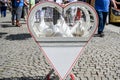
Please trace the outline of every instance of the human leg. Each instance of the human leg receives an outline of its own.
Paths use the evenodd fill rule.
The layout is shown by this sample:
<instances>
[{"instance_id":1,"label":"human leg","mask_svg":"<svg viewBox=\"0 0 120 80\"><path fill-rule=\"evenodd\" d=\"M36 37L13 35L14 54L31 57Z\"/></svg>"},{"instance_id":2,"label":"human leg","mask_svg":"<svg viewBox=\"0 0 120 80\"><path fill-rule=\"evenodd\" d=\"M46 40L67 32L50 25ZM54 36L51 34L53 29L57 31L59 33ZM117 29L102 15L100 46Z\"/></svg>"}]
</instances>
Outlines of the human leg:
<instances>
[{"instance_id":1,"label":"human leg","mask_svg":"<svg viewBox=\"0 0 120 80\"><path fill-rule=\"evenodd\" d=\"M20 28L21 25L19 21L20 21L22 12L22 7L17 7L16 12L16 26L19 26Z\"/></svg>"},{"instance_id":2,"label":"human leg","mask_svg":"<svg viewBox=\"0 0 120 80\"><path fill-rule=\"evenodd\" d=\"M26 5L24 9L25 15L24 14L25 17L25 21L27 18L29 9Z\"/></svg>"},{"instance_id":3,"label":"human leg","mask_svg":"<svg viewBox=\"0 0 120 80\"><path fill-rule=\"evenodd\" d=\"M12 16L11 20L12 18L12 25L14 25L16 17L16 8L12 8L12 13L11 11Z\"/></svg>"},{"instance_id":4,"label":"human leg","mask_svg":"<svg viewBox=\"0 0 120 80\"><path fill-rule=\"evenodd\" d=\"M97 33L99 33L93 36L96 37L103 37L104 36L103 31L104 27L103 23L104 25L103 20L103 12L99 11L97 11L98 16L99 20L98 29Z\"/></svg>"},{"instance_id":5,"label":"human leg","mask_svg":"<svg viewBox=\"0 0 120 80\"><path fill-rule=\"evenodd\" d=\"M98 16L99 20L98 29L98 34L101 34L103 31L104 26L103 25L103 13L101 11L97 11Z\"/></svg>"},{"instance_id":6,"label":"human leg","mask_svg":"<svg viewBox=\"0 0 120 80\"><path fill-rule=\"evenodd\" d=\"M3 6L1 6L1 17L3 17L3 10L4 12Z\"/></svg>"},{"instance_id":7,"label":"human leg","mask_svg":"<svg viewBox=\"0 0 120 80\"><path fill-rule=\"evenodd\" d=\"M108 12L103 12L103 24L105 28L106 19L107 21Z\"/></svg>"},{"instance_id":8,"label":"human leg","mask_svg":"<svg viewBox=\"0 0 120 80\"><path fill-rule=\"evenodd\" d=\"M3 9L3 16L6 17L6 14L7 6L4 6Z\"/></svg>"}]
</instances>

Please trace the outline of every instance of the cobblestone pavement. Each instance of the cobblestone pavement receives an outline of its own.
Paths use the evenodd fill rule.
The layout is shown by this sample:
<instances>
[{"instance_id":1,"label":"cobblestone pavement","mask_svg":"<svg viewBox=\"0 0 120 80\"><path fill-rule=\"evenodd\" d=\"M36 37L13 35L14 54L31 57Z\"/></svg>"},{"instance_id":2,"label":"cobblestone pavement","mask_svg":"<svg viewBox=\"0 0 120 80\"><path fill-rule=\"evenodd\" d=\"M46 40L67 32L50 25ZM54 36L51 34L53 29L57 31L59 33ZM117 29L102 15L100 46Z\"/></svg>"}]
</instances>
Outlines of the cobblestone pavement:
<instances>
[{"instance_id":1,"label":"cobblestone pavement","mask_svg":"<svg viewBox=\"0 0 120 80\"><path fill-rule=\"evenodd\" d=\"M10 14L8 14L6 18L0 18L0 79L9 80L35 80L39 79L42 80L42 79L51 69L50 65L46 62L45 58L42 53L39 49L37 45L34 41L30 35L26 26L26 25L23 20L21 21L23 25L22 27L16 27L11 25L10 16ZM72 70L72 71L78 79L79 80L120 80L120 31L119 26L117 30L117 32L107 28L105 30L105 37L101 38L97 37L93 37L91 41L90 41L88 45L85 49L84 53L82 54L81 55L78 61ZM114 27L113 25L109 25L107 27Z\"/></svg>"}]
</instances>

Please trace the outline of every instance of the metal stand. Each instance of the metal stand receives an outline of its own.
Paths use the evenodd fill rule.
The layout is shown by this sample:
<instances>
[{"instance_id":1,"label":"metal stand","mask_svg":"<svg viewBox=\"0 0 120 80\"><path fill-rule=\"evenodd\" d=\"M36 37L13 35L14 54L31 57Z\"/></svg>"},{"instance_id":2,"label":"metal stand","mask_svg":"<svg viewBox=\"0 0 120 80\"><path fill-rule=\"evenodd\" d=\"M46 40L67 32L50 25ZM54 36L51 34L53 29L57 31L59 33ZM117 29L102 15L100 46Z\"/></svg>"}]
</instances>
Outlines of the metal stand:
<instances>
[{"instance_id":1,"label":"metal stand","mask_svg":"<svg viewBox=\"0 0 120 80\"><path fill-rule=\"evenodd\" d=\"M50 80L50 77L51 75L54 71L54 69L52 69L46 76L43 80Z\"/></svg>"}]
</instances>

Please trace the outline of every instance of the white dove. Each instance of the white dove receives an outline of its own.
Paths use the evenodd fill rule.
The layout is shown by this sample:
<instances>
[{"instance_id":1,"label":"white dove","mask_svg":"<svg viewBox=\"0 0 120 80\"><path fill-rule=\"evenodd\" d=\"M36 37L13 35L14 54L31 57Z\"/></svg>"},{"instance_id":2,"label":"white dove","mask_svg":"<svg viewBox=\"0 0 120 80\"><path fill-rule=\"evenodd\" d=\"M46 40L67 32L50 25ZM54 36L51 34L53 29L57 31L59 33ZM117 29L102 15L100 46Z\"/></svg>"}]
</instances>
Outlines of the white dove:
<instances>
[{"instance_id":1,"label":"white dove","mask_svg":"<svg viewBox=\"0 0 120 80\"><path fill-rule=\"evenodd\" d=\"M61 16L59 20L58 20L56 25L54 26L57 27L56 30L56 34L59 34L59 36L66 37L73 37L73 35L72 35L69 27L66 23L63 17Z\"/></svg>"},{"instance_id":2,"label":"white dove","mask_svg":"<svg viewBox=\"0 0 120 80\"><path fill-rule=\"evenodd\" d=\"M48 27L43 30L44 34L45 32L46 37L53 37L55 33L55 29L53 23L48 22L50 23Z\"/></svg>"},{"instance_id":3,"label":"white dove","mask_svg":"<svg viewBox=\"0 0 120 80\"><path fill-rule=\"evenodd\" d=\"M53 29L53 25L51 23L48 27L48 24L47 26L44 20L44 12L43 15L41 17L41 21L38 27L38 29L42 35L41 36L45 35L43 36L47 37L51 37L54 33Z\"/></svg>"},{"instance_id":4,"label":"white dove","mask_svg":"<svg viewBox=\"0 0 120 80\"><path fill-rule=\"evenodd\" d=\"M80 36L84 35L85 31L85 28L83 26L81 21L79 20L71 29L71 33L75 36Z\"/></svg>"}]
</instances>

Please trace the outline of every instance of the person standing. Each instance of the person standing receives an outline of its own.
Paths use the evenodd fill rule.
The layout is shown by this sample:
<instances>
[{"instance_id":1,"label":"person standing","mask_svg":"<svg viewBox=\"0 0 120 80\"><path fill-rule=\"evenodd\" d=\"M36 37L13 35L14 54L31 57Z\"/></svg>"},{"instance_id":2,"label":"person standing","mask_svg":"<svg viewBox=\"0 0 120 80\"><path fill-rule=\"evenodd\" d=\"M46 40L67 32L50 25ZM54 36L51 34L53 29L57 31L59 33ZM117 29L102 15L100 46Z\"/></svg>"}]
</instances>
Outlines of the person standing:
<instances>
[{"instance_id":1,"label":"person standing","mask_svg":"<svg viewBox=\"0 0 120 80\"><path fill-rule=\"evenodd\" d=\"M16 26L21 27L19 26L23 26L20 24L21 15L22 13L22 9L24 5L24 0L12 0L12 9L13 7L12 14L12 22L13 26L16 18Z\"/></svg>"},{"instance_id":2,"label":"person standing","mask_svg":"<svg viewBox=\"0 0 120 80\"><path fill-rule=\"evenodd\" d=\"M24 18L25 22L26 20L28 15L29 9L29 0L24 0L24 5L22 9L22 14L21 18Z\"/></svg>"},{"instance_id":3,"label":"person standing","mask_svg":"<svg viewBox=\"0 0 120 80\"><path fill-rule=\"evenodd\" d=\"M110 1L112 1L113 4L115 4L115 1L114 0L95 0L95 8L98 15L99 21L97 35L96 33L95 37L103 37L104 35L103 31L105 26L107 15L109 11ZM115 5L115 7L116 7L116 6Z\"/></svg>"},{"instance_id":4,"label":"person standing","mask_svg":"<svg viewBox=\"0 0 120 80\"><path fill-rule=\"evenodd\" d=\"M2 5L1 8L1 17L6 17L7 4L7 0L0 0Z\"/></svg>"}]
</instances>

